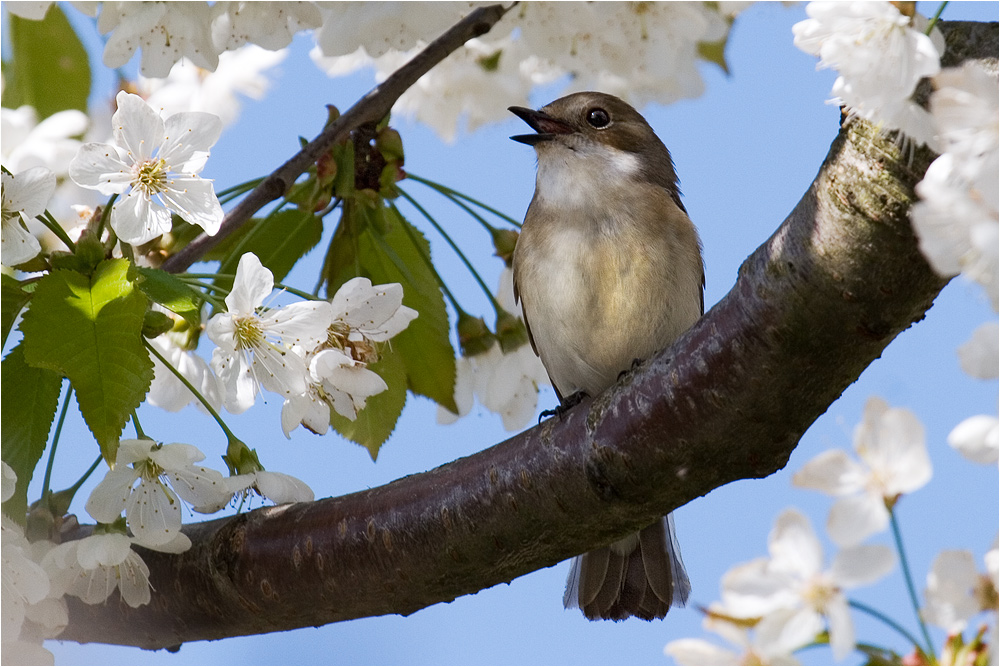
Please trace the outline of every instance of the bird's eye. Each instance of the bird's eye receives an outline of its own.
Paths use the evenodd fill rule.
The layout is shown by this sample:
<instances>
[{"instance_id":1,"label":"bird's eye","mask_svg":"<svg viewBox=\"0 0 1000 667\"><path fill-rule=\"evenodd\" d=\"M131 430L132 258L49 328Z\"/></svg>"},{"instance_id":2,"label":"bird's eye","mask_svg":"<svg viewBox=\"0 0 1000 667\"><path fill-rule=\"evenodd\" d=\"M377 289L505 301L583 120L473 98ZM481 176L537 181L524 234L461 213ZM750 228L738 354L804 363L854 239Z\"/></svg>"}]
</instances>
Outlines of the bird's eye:
<instances>
[{"instance_id":1,"label":"bird's eye","mask_svg":"<svg viewBox=\"0 0 1000 667\"><path fill-rule=\"evenodd\" d=\"M609 114L603 109L599 108L595 108L588 111L586 117L588 124L595 128L600 129L609 125L611 120Z\"/></svg>"}]
</instances>

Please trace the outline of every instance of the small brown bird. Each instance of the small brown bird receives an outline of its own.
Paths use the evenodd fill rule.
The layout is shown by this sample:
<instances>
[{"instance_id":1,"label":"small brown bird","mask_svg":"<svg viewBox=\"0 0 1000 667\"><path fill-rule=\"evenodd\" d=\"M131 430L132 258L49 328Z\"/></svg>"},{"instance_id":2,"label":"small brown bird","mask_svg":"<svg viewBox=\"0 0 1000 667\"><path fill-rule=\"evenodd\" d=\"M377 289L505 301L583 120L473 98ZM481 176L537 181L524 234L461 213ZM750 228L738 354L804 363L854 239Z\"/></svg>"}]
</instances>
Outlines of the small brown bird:
<instances>
[{"instance_id":1,"label":"small brown bird","mask_svg":"<svg viewBox=\"0 0 1000 667\"><path fill-rule=\"evenodd\" d=\"M510 138L535 147L538 161L536 187L513 256L514 284L533 348L544 365L563 406L572 405L582 393L594 397L612 385L636 360L646 359L669 345L703 314L704 274L698 235L682 203L670 153L642 116L618 97L596 92L582 92L563 97L538 110L509 107L536 132ZM669 515L638 533L575 558L564 598L565 607L579 607L588 619L663 618L672 604L684 605L691 590L677 544L672 519Z\"/></svg>"}]
</instances>

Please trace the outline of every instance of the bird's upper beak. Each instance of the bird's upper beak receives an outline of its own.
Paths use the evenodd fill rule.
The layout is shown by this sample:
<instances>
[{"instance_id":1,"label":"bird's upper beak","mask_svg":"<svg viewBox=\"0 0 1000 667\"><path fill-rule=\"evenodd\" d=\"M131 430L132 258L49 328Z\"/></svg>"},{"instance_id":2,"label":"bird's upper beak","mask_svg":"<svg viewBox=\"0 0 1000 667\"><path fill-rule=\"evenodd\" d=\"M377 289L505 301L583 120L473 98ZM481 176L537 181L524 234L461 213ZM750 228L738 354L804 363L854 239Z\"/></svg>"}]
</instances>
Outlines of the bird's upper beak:
<instances>
[{"instance_id":1,"label":"bird's upper beak","mask_svg":"<svg viewBox=\"0 0 1000 667\"><path fill-rule=\"evenodd\" d=\"M560 134L568 134L574 131L569 125L540 111L522 107L513 106L508 109L528 124L537 134L533 134L510 136L512 140L533 146L541 142L550 140Z\"/></svg>"}]
</instances>

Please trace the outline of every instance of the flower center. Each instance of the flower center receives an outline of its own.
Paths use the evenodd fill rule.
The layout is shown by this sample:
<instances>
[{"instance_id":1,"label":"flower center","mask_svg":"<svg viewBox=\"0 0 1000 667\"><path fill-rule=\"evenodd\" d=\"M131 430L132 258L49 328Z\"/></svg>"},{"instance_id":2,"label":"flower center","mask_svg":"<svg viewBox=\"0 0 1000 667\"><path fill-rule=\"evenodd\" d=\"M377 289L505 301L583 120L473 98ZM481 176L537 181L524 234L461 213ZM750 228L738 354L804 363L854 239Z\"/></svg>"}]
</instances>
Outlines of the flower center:
<instances>
[{"instance_id":1,"label":"flower center","mask_svg":"<svg viewBox=\"0 0 1000 667\"><path fill-rule=\"evenodd\" d=\"M236 349L254 349L261 346L265 342L263 330L260 319L254 315L234 318L235 329Z\"/></svg>"},{"instance_id":2,"label":"flower center","mask_svg":"<svg viewBox=\"0 0 1000 667\"><path fill-rule=\"evenodd\" d=\"M132 186L140 190L147 198L167 190L167 166L165 160L159 158L147 160L135 166Z\"/></svg>"},{"instance_id":3,"label":"flower center","mask_svg":"<svg viewBox=\"0 0 1000 667\"><path fill-rule=\"evenodd\" d=\"M824 575L816 575L807 584L803 596L806 602L814 609L820 612L824 612L827 607L838 592L838 587Z\"/></svg>"}]
</instances>

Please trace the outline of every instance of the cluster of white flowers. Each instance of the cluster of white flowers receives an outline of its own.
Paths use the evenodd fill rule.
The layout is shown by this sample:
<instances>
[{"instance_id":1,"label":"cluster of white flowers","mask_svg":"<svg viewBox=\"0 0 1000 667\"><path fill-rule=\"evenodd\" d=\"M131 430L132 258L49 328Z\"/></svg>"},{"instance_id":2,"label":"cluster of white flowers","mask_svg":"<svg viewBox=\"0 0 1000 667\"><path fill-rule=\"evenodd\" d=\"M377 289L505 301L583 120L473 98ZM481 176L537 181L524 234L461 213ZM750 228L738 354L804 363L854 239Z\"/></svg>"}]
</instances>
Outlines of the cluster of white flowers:
<instances>
[{"instance_id":1,"label":"cluster of white flowers","mask_svg":"<svg viewBox=\"0 0 1000 667\"><path fill-rule=\"evenodd\" d=\"M512 104L526 105L532 86L566 77L569 91L600 88L639 106L654 101L665 104L702 94L704 84L698 71L699 45L724 41L731 18L749 3L721 3L627 3L603 4L525 3L507 13L485 39L472 40L428 74L399 100L394 111L414 115L447 138L454 138L460 117L467 116L469 128L505 118L503 109ZM373 63L381 80L482 2L410 3L272 3L226 2L150 3L107 2L83 9L98 17L98 29L108 36L102 60L109 67L121 67L140 49L140 71L147 77L164 78L184 59L195 69L215 70L224 65L224 54L249 43L274 52L287 46L298 31L316 29L314 59L332 75L342 75ZM12 3L12 11L29 18L41 18L49 3Z\"/></svg>"},{"instance_id":2,"label":"cluster of white flowers","mask_svg":"<svg viewBox=\"0 0 1000 667\"><path fill-rule=\"evenodd\" d=\"M596 88L620 96L638 107L653 101L665 104L700 95L705 87L698 71L699 45L725 40L729 20L744 6L711 7L706 3L525 3L508 12L485 38L471 40L423 77L397 101L393 112L416 117L448 141L454 139L460 118L466 117L469 129L507 118L505 109L512 104L527 105L532 87L566 78L566 92ZM357 30L359 8L346 2L324 6L324 26L317 34L313 60L333 76L349 73L363 66L374 65L378 81L384 79L468 11L472 3L436 3L432 6L382 3L383 20L368 20Z\"/></svg>"},{"instance_id":3,"label":"cluster of white flowers","mask_svg":"<svg viewBox=\"0 0 1000 667\"><path fill-rule=\"evenodd\" d=\"M938 142L943 152L930 166L916 190L921 199L911 210L911 221L923 253L936 272L947 277L961 274L982 286L994 311L998 311L998 293L1000 286L1000 112L998 77L973 63L966 63L962 67L943 70L934 80L935 90L931 98L931 112ZM948 442L968 459L978 463L995 464L998 460L1000 425L995 415L975 415L958 424L949 435ZM958 348L959 364L967 374L978 379L995 380L998 376L998 324L994 321L978 326L969 341Z\"/></svg>"},{"instance_id":4,"label":"cluster of white flowers","mask_svg":"<svg viewBox=\"0 0 1000 667\"><path fill-rule=\"evenodd\" d=\"M829 641L835 657L842 659L855 647L855 633L844 590L874 583L890 572L895 564L894 553L885 545L861 545L841 550L827 569L823 569L823 549L807 517L794 509L788 509L778 517L768 540L769 556L735 566L724 577L722 583L722 601L711 606L706 628L731 637L733 624L743 628L738 644L745 650L735 658L742 664L796 664L791 656L794 651L813 642L826 626L829 631ZM722 649L707 641L696 639L685 639L669 643L664 650L681 664L732 664L732 657L724 661Z\"/></svg>"},{"instance_id":5,"label":"cluster of white flowers","mask_svg":"<svg viewBox=\"0 0 1000 667\"><path fill-rule=\"evenodd\" d=\"M240 413L252 406L262 388L283 395L282 426L287 435L300 424L321 435L329 429L331 409L353 421L366 403L366 399L387 389L386 383L366 366L378 359L376 344L385 342L403 330L418 314L402 304L402 287L397 283L375 286L366 278L355 278L341 286L332 301L304 301L273 309L263 308L274 287L273 276L253 253L245 253L239 263L232 290L225 300L229 312L216 314L207 325L207 335L217 345L210 364L224 387L224 405L230 412Z\"/></svg>"},{"instance_id":6,"label":"cluster of white flowers","mask_svg":"<svg viewBox=\"0 0 1000 667\"><path fill-rule=\"evenodd\" d=\"M483 406L502 417L504 428L509 431L520 430L529 424L536 411L539 388L549 385L549 379L543 365L527 342L505 353L497 341L487 350L477 355L459 358L456 363L455 402L459 410L457 415L442 407L438 408L437 423L448 424L469 413L477 396ZM521 309L514 303L512 273L508 267L501 274L497 300L500 306L509 313L519 313Z\"/></svg>"},{"instance_id":7,"label":"cluster of white flowers","mask_svg":"<svg viewBox=\"0 0 1000 667\"><path fill-rule=\"evenodd\" d=\"M911 19L889 2L811 2L805 7L810 18L793 26L794 44L805 52L821 57L817 68L834 68L839 74L833 88L834 102L847 107L851 113L876 123L888 130L901 130L913 140L933 145L933 134L928 113L910 99L920 80L938 73L945 41L936 28L929 37L923 33L928 21L918 15Z\"/></svg>"},{"instance_id":8,"label":"cluster of white flowers","mask_svg":"<svg viewBox=\"0 0 1000 667\"><path fill-rule=\"evenodd\" d=\"M890 407L881 399L873 396L866 404L863 418L854 431L854 448L861 461L852 461L844 450L827 450L810 461L792 478L794 485L819 491L837 498L827 521L828 534L841 549L828 569L823 569L822 547L807 518L795 509L787 509L777 519L768 541L770 556L734 566L723 576L721 601L708 606L704 626L739 647L738 652L701 639L682 639L669 643L664 650L680 664L796 664L793 652L814 642L826 628L834 656L842 660L855 646L855 634L845 590L874 583L893 570L897 558L885 545L861 544L865 539L888 528L890 512L901 496L918 490L930 480L932 473L921 422L908 410ZM986 573L980 573L970 552L943 550L928 573L923 618L953 635L964 630L975 615L985 612L992 616L991 636L986 643L993 661L979 664L995 664L997 640L997 542L985 556Z\"/></svg>"},{"instance_id":9,"label":"cluster of white flowers","mask_svg":"<svg viewBox=\"0 0 1000 667\"><path fill-rule=\"evenodd\" d=\"M74 595L89 604L103 604L117 589L124 603L135 608L151 602L150 570L133 545L168 553L180 553L192 547L189 538L182 533L182 499L196 512L211 513L223 508L236 495L245 495L250 489L276 503L307 502L315 497L310 488L299 480L285 474L261 470L251 473L224 477L218 472L196 464L206 456L192 445L178 443L162 445L146 439L120 441L116 463L92 492L84 508L100 524L90 536L57 544L45 539L29 543L22 527L4 515L2 519L3 651L5 664L52 664L52 655L42 647L42 641L57 636L68 623L64 595ZM3 462L3 501L12 497L17 479L13 470Z\"/></svg>"}]
</instances>

